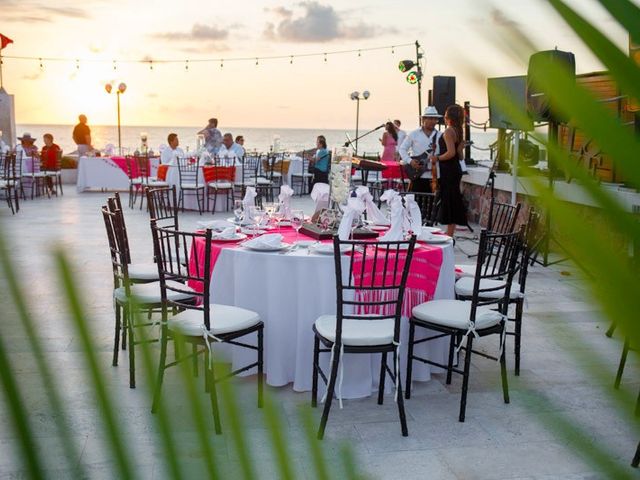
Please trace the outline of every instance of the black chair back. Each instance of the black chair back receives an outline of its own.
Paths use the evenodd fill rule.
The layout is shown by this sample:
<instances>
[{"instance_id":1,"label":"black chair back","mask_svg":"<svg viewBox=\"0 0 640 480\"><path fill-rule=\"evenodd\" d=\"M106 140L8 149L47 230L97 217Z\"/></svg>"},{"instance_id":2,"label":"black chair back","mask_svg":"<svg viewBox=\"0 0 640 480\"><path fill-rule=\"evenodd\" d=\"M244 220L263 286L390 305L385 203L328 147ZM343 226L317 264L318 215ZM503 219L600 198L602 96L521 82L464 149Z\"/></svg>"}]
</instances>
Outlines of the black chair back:
<instances>
[{"instance_id":1,"label":"black chair back","mask_svg":"<svg viewBox=\"0 0 640 480\"><path fill-rule=\"evenodd\" d=\"M242 164L242 184L245 186L251 186L255 185L260 165L260 155L256 153L245 155L244 160Z\"/></svg>"},{"instance_id":2,"label":"black chair back","mask_svg":"<svg viewBox=\"0 0 640 480\"><path fill-rule=\"evenodd\" d=\"M155 260L158 266L162 297L163 313L166 317L167 310L175 308L181 310L188 309L202 312L204 324L209 331L211 324L209 302L211 267L211 244L212 232L209 228L202 233L180 231L171 227L159 227L155 220L151 220L151 227L153 239ZM180 300L168 300L167 291L186 294L188 298ZM188 258L192 253L191 269L180 262L180 258ZM200 285L194 293L188 286Z\"/></svg>"},{"instance_id":3,"label":"black chair back","mask_svg":"<svg viewBox=\"0 0 640 480\"><path fill-rule=\"evenodd\" d=\"M128 274L128 251L123 247L125 243L122 232L122 226L120 222L120 216L116 211L112 211L107 205L102 208L103 218L106 230L110 254L114 284L114 289L124 286L128 298L130 295L130 284Z\"/></svg>"},{"instance_id":4,"label":"black chair back","mask_svg":"<svg viewBox=\"0 0 640 480\"><path fill-rule=\"evenodd\" d=\"M334 249L337 295L336 343L341 344L342 324L344 319L363 320L376 320L393 319L395 323L394 332L394 341L399 343L401 313L407 279L417 237L413 236L409 240L392 242L342 241L334 235Z\"/></svg>"},{"instance_id":5,"label":"black chair back","mask_svg":"<svg viewBox=\"0 0 640 480\"><path fill-rule=\"evenodd\" d=\"M532 206L529 211L527 222L524 226L524 241L522 249L522 258L520 264L520 269L518 279L521 294L525 292L526 283L528 272L528 268L532 263L540 238L540 227L541 215Z\"/></svg>"},{"instance_id":6,"label":"black chair back","mask_svg":"<svg viewBox=\"0 0 640 480\"><path fill-rule=\"evenodd\" d=\"M119 230L121 238L121 247L127 264L131 264L131 255L126 224L123 211L120 197L118 192L114 192L114 197L109 198L107 201L107 209L118 217L118 221L117 226Z\"/></svg>"},{"instance_id":7,"label":"black chair back","mask_svg":"<svg viewBox=\"0 0 640 480\"><path fill-rule=\"evenodd\" d=\"M168 187L146 188L146 192L148 207L150 215L150 219L155 221L158 226L165 227L173 227L176 231L179 227L177 194L175 185Z\"/></svg>"},{"instance_id":8,"label":"black chair back","mask_svg":"<svg viewBox=\"0 0 640 480\"><path fill-rule=\"evenodd\" d=\"M505 315L509 300L512 281L519 268L520 251L523 246L524 227L517 232L501 234L490 232L484 228L481 233L472 298L471 321L475 322L475 314L478 306L494 304L498 304L501 312ZM481 288L481 280L498 280L498 284L491 284ZM492 292L504 290L502 297L496 297Z\"/></svg>"},{"instance_id":9,"label":"black chair back","mask_svg":"<svg viewBox=\"0 0 640 480\"><path fill-rule=\"evenodd\" d=\"M198 162L187 158L178 158L177 160L179 175L179 181L181 186L186 186L198 188L200 181L200 166Z\"/></svg>"},{"instance_id":10,"label":"black chair back","mask_svg":"<svg viewBox=\"0 0 640 480\"><path fill-rule=\"evenodd\" d=\"M511 233L515 231L519 212L521 207L520 203L514 205L492 201L487 224L487 230L494 233Z\"/></svg>"}]
</instances>

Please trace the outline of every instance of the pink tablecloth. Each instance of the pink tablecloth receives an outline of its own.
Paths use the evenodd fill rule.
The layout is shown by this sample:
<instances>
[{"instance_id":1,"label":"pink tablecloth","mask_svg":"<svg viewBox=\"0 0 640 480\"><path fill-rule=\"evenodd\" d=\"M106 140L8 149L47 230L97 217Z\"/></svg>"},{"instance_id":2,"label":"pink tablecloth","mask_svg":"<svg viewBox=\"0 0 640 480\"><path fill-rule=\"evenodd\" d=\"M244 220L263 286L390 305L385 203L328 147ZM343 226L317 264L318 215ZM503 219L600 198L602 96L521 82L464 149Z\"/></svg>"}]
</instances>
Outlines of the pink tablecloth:
<instances>
[{"instance_id":1,"label":"pink tablecloth","mask_svg":"<svg viewBox=\"0 0 640 480\"><path fill-rule=\"evenodd\" d=\"M388 179L401 178L401 164L396 161L383 161L381 162L387 166L386 170L382 170L382 177Z\"/></svg>"},{"instance_id":2,"label":"pink tablecloth","mask_svg":"<svg viewBox=\"0 0 640 480\"><path fill-rule=\"evenodd\" d=\"M443 260L442 248L417 242L410 267L406 286L402 314L407 317L411 315L412 307L433 299L441 269ZM204 266L205 242L202 238L198 238L193 242L190 258L189 268L192 275L202 271ZM211 252L211 271L213 276L216 262L223 249L228 248L240 248L236 242L214 242L210 244ZM296 239L296 232L291 227L284 227L276 232L282 234L284 242L293 243ZM359 275L363 270L365 275L370 275L374 270L373 259L369 258L366 263L364 270L356 263L360 260L355 260L354 274ZM204 290L200 282L193 281L189 285L200 293ZM398 260L397 269L401 270L406 254L401 253ZM307 240L312 239L303 234L299 234L298 240ZM375 271L382 271L379 264L383 260L379 258ZM332 240L326 240L322 242L331 244ZM388 265L392 265L393 259L389 259ZM360 284L356 278L356 285Z\"/></svg>"}]
</instances>

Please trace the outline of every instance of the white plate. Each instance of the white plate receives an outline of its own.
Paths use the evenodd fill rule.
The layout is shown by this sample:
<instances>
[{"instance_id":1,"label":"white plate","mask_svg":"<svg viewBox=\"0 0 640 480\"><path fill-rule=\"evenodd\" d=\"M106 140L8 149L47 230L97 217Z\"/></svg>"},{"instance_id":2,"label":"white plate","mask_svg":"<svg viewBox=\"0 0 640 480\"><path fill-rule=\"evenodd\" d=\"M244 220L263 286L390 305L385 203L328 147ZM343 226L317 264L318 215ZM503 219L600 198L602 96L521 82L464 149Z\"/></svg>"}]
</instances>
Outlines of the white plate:
<instances>
[{"instance_id":1,"label":"white plate","mask_svg":"<svg viewBox=\"0 0 640 480\"><path fill-rule=\"evenodd\" d=\"M251 236L259 235L266 234L266 230L260 229L256 229L244 227L240 229L241 233Z\"/></svg>"},{"instance_id":2,"label":"white plate","mask_svg":"<svg viewBox=\"0 0 640 480\"><path fill-rule=\"evenodd\" d=\"M317 243L313 240L301 240L295 242L296 245L301 248L308 248Z\"/></svg>"},{"instance_id":3,"label":"white plate","mask_svg":"<svg viewBox=\"0 0 640 480\"><path fill-rule=\"evenodd\" d=\"M233 225L227 221L214 220L214 221L197 221L198 226L202 229L210 229L214 231L221 231L226 228Z\"/></svg>"},{"instance_id":4,"label":"white plate","mask_svg":"<svg viewBox=\"0 0 640 480\"><path fill-rule=\"evenodd\" d=\"M276 247L272 247L252 246L251 244L245 243L244 246L249 249L255 251L271 252L272 251L280 251L291 248L291 244L283 242L278 246Z\"/></svg>"},{"instance_id":5,"label":"white plate","mask_svg":"<svg viewBox=\"0 0 640 480\"><path fill-rule=\"evenodd\" d=\"M374 231L385 231L389 229L391 227L389 226L381 225L369 224L371 225L367 225L367 228Z\"/></svg>"},{"instance_id":6,"label":"white plate","mask_svg":"<svg viewBox=\"0 0 640 480\"><path fill-rule=\"evenodd\" d=\"M240 225L245 226L254 224L253 223L253 221L245 219L243 219L242 223L236 221L235 218L236 217L230 217L226 219L227 221L235 225Z\"/></svg>"},{"instance_id":7,"label":"white plate","mask_svg":"<svg viewBox=\"0 0 640 480\"><path fill-rule=\"evenodd\" d=\"M425 237L418 239L421 241L430 244L443 244L448 242L452 240L453 239L449 236L445 235L432 235L429 237Z\"/></svg>"},{"instance_id":8,"label":"white plate","mask_svg":"<svg viewBox=\"0 0 640 480\"><path fill-rule=\"evenodd\" d=\"M430 234L437 233L443 233L443 230L437 227L422 226L422 232L423 234L432 233Z\"/></svg>"},{"instance_id":9,"label":"white plate","mask_svg":"<svg viewBox=\"0 0 640 480\"><path fill-rule=\"evenodd\" d=\"M309 247L309 250L314 253L329 255L334 255L334 247L333 243L315 243L315 244ZM350 251L351 247L348 245L342 245L340 248L341 252L344 253Z\"/></svg>"},{"instance_id":10,"label":"white plate","mask_svg":"<svg viewBox=\"0 0 640 480\"><path fill-rule=\"evenodd\" d=\"M212 241L219 242L235 242L246 239L247 237L248 236L242 233L237 233L231 238L216 238L216 235L212 236Z\"/></svg>"}]
</instances>

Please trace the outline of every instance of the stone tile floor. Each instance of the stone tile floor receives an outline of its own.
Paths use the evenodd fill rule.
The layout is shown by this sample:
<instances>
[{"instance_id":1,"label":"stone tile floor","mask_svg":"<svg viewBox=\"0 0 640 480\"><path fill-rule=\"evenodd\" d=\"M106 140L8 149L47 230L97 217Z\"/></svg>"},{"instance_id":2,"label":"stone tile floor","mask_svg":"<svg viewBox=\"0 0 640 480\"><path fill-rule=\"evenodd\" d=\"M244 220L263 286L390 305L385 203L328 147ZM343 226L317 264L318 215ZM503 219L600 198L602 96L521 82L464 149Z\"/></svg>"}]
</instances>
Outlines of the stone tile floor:
<instances>
[{"instance_id":1,"label":"stone tile floor","mask_svg":"<svg viewBox=\"0 0 640 480\"><path fill-rule=\"evenodd\" d=\"M594 479L607 477L582 443L563 437L561 418L581 427L589 443L605 448L610 459L633 475L628 466L640 436L632 405L624 407L615 401L612 385L623 342L617 335L612 339L604 337L606 326L572 268L565 265L549 268L533 267L529 278L521 377L512 375L513 357L509 355L511 402L508 406L502 402L498 364L474 356L466 423L457 423L460 378L447 387L441 375L414 387L412 399L406 403L410 437L401 437L393 396L388 394L382 407L372 398L345 401L345 409L333 408L323 447L331 465L340 463L340 446L347 443L355 453L358 466L372 478L495 479ZM0 224L9 244L12 260L19 271L49 364L62 387L61 395L70 413L70 428L79 456L68 460L82 465L88 478L118 478L113 455L107 450L103 425L78 336L71 324L52 253L55 248L61 248L71 260L89 320L99 364L108 391L118 406L118 423L128 440L136 478L159 479L168 476L163 450L157 441L155 419L150 413L146 378L139 368L138 389L130 390L125 356L117 369L110 366L113 319L111 297L112 281L100 208L108 193L77 193L68 185L64 197L23 202L20 213L12 217L5 207L0 212ZM21 395L50 478L74 478L58 438L52 413L25 332L14 315L15 307L10 301L5 275L0 280L3 296L0 334L19 382ZM175 372L168 372L163 392L178 447L177 455L188 479L207 477L195 427L190 421L182 384ZM281 478L262 411L255 407L255 383L252 378L233 381L257 478ZM314 464L309 454L299 413L309 411L309 395L286 388L269 388L289 443L290 463L295 478L315 478ZM0 479L28 477L18 454L18 443L4 395L0 395ZM215 436L209 414L206 418L206 431L221 479L242 477L240 458L223 411L223 435ZM125 210L134 259L151 258L151 243L146 211ZM637 358L631 356L624 378L624 389L634 399L639 387ZM470 262L462 252L474 251L475 245L461 237L455 250L459 261ZM181 214L182 227L193 228L201 217L195 212ZM296 206L311 210L309 198L295 198ZM206 394L197 391L205 412L209 413ZM480 348L495 349L495 342L480 342Z\"/></svg>"}]
</instances>

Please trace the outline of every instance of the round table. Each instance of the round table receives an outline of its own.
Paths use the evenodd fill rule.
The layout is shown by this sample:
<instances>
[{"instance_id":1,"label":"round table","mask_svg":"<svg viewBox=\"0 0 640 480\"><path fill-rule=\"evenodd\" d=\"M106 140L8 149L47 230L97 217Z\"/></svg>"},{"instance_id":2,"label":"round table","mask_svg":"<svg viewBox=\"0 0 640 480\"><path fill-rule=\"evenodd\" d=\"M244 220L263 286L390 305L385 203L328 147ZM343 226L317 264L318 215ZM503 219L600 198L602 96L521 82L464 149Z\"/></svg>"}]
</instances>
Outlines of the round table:
<instances>
[{"instance_id":1,"label":"round table","mask_svg":"<svg viewBox=\"0 0 640 480\"><path fill-rule=\"evenodd\" d=\"M336 293L334 260L332 255L310 254L306 248L282 255L277 252L258 252L213 241L212 250L211 303L231 305L249 309L258 312L265 325L265 371L267 384L279 387L293 382L294 391L310 391L312 382L313 324L320 315L336 313ZM369 396L377 390L380 360L378 355L346 354L344 362L343 398L360 398ZM454 299L454 255L452 242L439 246L421 246L422 249L432 248L441 249L441 257L433 299ZM448 351L448 340L440 339L416 346L416 354L446 364ZM215 344L218 352L222 351L232 363L234 369L252 361L254 352L226 345ZM432 371L442 371L434 367L415 362L413 379L417 381L428 381ZM402 317L401 346L402 372L406 372L406 346L408 339L408 318ZM328 369L329 355L322 354L320 359L324 370ZM283 229L286 241L294 238L290 228L288 233ZM324 384L320 381L320 391L323 392ZM308 239L301 234L299 239ZM416 258L414 253L413 270Z\"/></svg>"}]
</instances>

